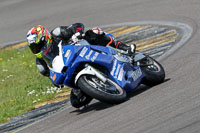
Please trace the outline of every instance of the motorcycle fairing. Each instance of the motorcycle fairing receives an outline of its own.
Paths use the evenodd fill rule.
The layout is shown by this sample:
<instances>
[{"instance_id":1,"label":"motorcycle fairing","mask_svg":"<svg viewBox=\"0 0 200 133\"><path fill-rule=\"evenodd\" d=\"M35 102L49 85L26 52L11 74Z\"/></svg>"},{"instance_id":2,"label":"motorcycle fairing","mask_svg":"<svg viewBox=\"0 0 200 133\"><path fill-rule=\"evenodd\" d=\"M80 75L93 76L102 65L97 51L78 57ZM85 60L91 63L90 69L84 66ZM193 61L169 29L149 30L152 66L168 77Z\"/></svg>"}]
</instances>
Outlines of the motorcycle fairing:
<instances>
[{"instance_id":1,"label":"motorcycle fairing","mask_svg":"<svg viewBox=\"0 0 200 133\"><path fill-rule=\"evenodd\" d=\"M59 72L61 73L50 71L50 73L51 81L56 84L61 85L59 84L64 84L70 87L75 88L77 88L70 83L74 82L72 80L72 76L81 63L96 64L98 64L106 68L109 73L108 77L109 75L110 79L114 81L127 91L130 91L137 87L141 82L141 81L144 77L144 75L139 66L132 67L125 57L122 57L126 60L124 61L119 59L118 57L114 56L115 54L116 56L116 51L110 48L102 46L90 45L64 45L66 46L62 46L62 56L65 68L65 71ZM55 77L54 75L56 75L56 79Z\"/></svg>"},{"instance_id":2,"label":"motorcycle fairing","mask_svg":"<svg viewBox=\"0 0 200 133\"><path fill-rule=\"evenodd\" d=\"M133 88L136 88L141 82L145 75L144 74L141 70L139 66L136 66L132 67L129 62L121 62L115 58L113 65L112 66L114 70L115 68L114 72L112 69L110 76L111 79L117 83L128 92L133 90Z\"/></svg>"}]
</instances>

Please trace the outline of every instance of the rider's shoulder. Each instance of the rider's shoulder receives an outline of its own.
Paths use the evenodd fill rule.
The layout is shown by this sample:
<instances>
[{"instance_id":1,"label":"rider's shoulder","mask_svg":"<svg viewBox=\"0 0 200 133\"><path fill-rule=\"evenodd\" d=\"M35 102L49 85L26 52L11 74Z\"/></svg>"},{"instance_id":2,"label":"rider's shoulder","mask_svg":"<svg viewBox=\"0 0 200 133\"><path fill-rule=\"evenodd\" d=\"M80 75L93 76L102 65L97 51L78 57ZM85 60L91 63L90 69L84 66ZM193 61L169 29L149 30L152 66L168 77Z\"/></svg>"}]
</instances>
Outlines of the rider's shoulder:
<instances>
[{"instance_id":1,"label":"rider's shoulder","mask_svg":"<svg viewBox=\"0 0 200 133\"><path fill-rule=\"evenodd\" d=\"M51 34L54 36L59 36L61 33L61 27L59 26L55 28L51 31Z\"/></svg>"}]
</instances>

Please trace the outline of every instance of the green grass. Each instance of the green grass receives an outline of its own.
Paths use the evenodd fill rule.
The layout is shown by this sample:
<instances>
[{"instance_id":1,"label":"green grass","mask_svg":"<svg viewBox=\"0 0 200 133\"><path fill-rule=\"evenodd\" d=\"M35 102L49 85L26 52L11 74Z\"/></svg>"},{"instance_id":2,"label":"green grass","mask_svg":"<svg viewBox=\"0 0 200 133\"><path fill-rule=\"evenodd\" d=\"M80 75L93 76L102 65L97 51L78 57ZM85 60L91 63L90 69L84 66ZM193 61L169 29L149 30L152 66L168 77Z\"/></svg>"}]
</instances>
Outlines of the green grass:
<instances>
[{"instance_id":1,"label":"green grass","mask_svg":"<svg viewBox=\"0 0 200 133\"><path fill-rule=\"evenodd\" d=\"M32 109L36 103L42 102L50 99L54 98L56 94L60 91L58 90L54 90L57 88L51 88L55 86L50 82L50 80L49 79L41 75L37 69L35 61L35 57L28 48L21 50L14 49L10 50L0 50L0 124L9 120L9 118L28 111Z\"/></svg>"}]
</instances>

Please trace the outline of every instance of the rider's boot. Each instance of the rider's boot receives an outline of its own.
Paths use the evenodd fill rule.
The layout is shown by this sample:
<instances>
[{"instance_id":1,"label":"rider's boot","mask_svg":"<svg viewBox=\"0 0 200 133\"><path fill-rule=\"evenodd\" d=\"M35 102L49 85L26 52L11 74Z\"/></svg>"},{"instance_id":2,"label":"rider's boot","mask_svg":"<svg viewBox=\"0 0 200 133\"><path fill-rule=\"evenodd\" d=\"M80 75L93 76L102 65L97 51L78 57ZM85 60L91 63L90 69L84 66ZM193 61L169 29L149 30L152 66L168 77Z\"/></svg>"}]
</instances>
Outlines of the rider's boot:
<instances>
[{"instance_id":1,"label":"rider's boot","mask_svg":"<svg viewBox=\"0 0 200 133\"><path fill-rule=\"evenodd\" d=\"M92 99L92 98L84 93L79 89L72 89L70 96L71 105L74 107L79 109L83 106L85 106L89 104Z\"/></svg>"},{"instance_id":2,"label":"rider's boot","mask_svg":"<svg viewBox=\"0 0 200 133\"><path fill-rule=\"evenodd\" d=\"M126 54L132 56L135 54L136 49L136 45L135 44L127 45L119 41L118 40L116 47L117 48L122 50L128 53Z\"/></svg>"},{"instance_id":3,"label":"rider's boot","mask_svg":"<svg viewBox=\"0 0 200 133\"><path fill-rule=\"evenodd\" d=\"M117 48L122 50L125 51L127 55L131 58L131 64L134 65L135 64L134 59L136 49L136 45L135 44L127 45L123 43L118 41L117 44Z\"/></svg>"}]
</instances>

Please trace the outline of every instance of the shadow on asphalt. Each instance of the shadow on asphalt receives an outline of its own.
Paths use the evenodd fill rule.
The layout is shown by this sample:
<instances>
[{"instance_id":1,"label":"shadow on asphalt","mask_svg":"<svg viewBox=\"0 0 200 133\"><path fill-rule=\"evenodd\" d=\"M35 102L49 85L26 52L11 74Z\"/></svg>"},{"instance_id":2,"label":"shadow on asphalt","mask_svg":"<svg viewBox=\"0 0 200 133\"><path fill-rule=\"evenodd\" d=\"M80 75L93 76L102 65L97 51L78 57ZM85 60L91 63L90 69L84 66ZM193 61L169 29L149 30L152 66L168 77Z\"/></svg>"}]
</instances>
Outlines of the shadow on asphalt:
<instances>
[{"instance_id":1,"label":"shadow on asphalt","mask_svg":"<svg viewBox=\"0 0 200 133\"><path fill-rule=\"evenodd\" d=\"M78 109L72 111L69 113L76 113L78 115L92 111L96 111L103 110L107 108L109 108L116 105L117 104L109 104L98 101L96 101L94 102L89 104L88 106L78 110ZM151 89L151 87L143 85L140 85L137 89L132 92L128 93L127 94L127 100L125 102L131 99L131 98L136 96L150 89ZM167 82L171 79L167 78L169 79L165 79L165 81L163 83Z\"/></svg>"},{"instance_id":2,"label":"shadow on asphalt","mask_svg":"<svg viewBox=\"0 0 200 133\"><path fill-rule=\"evenodd\" d=\"M103 110L110 107L115 106L113 104L109 104L98 101L93 102L95 103L90 103L88 106L83 108L79 110L77 109L69 113L76 113L78 115L92 111L96 111Z\"/></svg>"}]
</instances>

